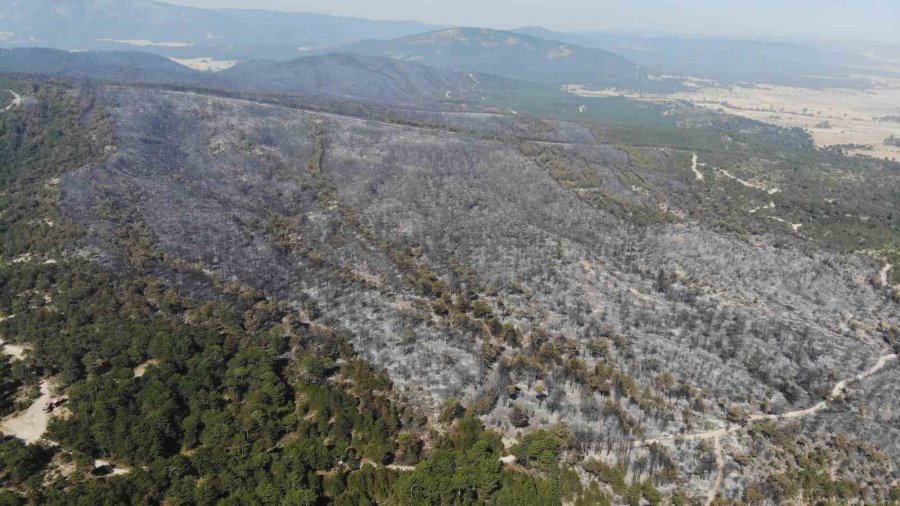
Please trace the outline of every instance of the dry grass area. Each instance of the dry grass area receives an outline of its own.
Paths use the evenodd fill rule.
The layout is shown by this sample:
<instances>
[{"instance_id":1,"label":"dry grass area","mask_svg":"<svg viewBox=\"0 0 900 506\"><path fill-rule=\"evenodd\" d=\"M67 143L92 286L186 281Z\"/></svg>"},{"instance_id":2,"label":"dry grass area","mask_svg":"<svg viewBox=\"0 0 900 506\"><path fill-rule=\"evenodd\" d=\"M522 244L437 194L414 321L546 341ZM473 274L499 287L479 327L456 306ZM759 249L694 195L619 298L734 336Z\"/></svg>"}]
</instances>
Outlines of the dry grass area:
<instances>
[{"instance_id":1,"label":"dry grass area","mask_svg":"<svg viewBox=\"0 0 900 506\"><path fill-rule=\"evenodd\" d=\"M191 58L187 59L171 58L170 59L175 62L195 70L216 72L228 69L235 65L238 61L230 60L219 60L207 57L203 57L199 58Z\"/></svg>"},{"instance_id":2,"label":"dry grass area","mask_svg":"<svg viewBox=\"0 0 900 506\"><path fill-rule=\"evenodd\" d=\"M687 82L692 90L669 94L644 94L625 92L618 90L590 90L575 86L566 87L569 92L582 96L621 96L655 102L687 101L699 106L787 127L799 127L808 129L818 146L857 144L869 147L847 150L851 153L900 160L900 147L884 145L885 139L892 135L900 137L900 121L877 121L886 116L900 116L900 79L871 78L872 86L864 90L831 88L813 89L763 84L757 85L728 86L709 81L695 80Z\"/></svg>"}]
</instances>

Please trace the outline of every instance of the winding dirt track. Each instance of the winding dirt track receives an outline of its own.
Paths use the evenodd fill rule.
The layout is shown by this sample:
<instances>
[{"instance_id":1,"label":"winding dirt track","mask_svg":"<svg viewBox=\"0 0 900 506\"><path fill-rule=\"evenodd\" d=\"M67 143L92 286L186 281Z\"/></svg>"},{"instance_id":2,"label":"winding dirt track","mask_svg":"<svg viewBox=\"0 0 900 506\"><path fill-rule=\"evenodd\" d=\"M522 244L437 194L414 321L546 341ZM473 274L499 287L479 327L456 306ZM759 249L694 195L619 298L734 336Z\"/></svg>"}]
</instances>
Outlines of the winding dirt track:
<instances>
[{"instance_id":1,"label":"winding dirt track","mask_svg":"<svg viewBox=\"0 0 900 506\"><path fill-rule=\"evenodd\" d=\"M833 401L843 395L844 392L850 383L863 380L873 375L882 369L890 362L898 358L898 354L882 355L877 362L869 369L853 377L839 381L833 388L828 398L809 408L788 412L781 414L757 414L749 416L751 421L764 420L795 419L803 417L820 412L824 409Z\"/></svg>"},{"instance_id":2,"label":"winding dirt track","mask_svg":"<svg viewBox=\"0 0 900 506\"><path fill-rule=\"evenodd\" d=\"M708 490L706 504L710 504L714 501L720 490L724 479L724 459L721 446L721 437L729 433L735 433L747 425L733 424L732 425L712 430L674 436L669 435L634 441L634 447L648 446L655 443L670 442L676 440L703 440L712 439L716 459L717 471L716 478L711 488ZM849 384L863 380L877 373L890 362L898 359L898 354L890 354L881 356L873 366L854 377L842 380L835 384L827 399L823 400L811 407L779 414L753 414L749 416L749 421L796 419L815 414L825 409L829 404L843 395Z\"/></svg>"},{"instance_id":3,"label":"winding dirt track","mask_svg":"<svg viewBox=\"0 0 900 506\"><path fill-rule=\"evenodd\" d=\"M769 188L762 186L758 184L752 183L735 176L726 170L722 169L717 169L720 173L746 187L766 192L767 194L772 195L781 191L780 189L774 188Z\"/></svg>"},{"instance_id":4,"label":"winding dirt track","mask_svg":"<svg viewBox=\"0 0 900 506\"><path fill-rule=\"evenodd\" d=\"M698 156L695 152L692 157L692 170L694 174L697 181L703 181L705 178L704 174L698 170Z\"/></svg>"},{"instance_id":5,"label":"winding dirt track","mask_svg":"<svg viewBox=\"0 0 900 506\"><path fill-rule=\"evenodd\" d=\"M713 486L708 490L706 504L709 505L714 501L720 490L724 479L724 459L721 446L721 439L720 435L714 435L713 440L714 452L716 460L716 477Z\"/></svg>"},{"instance_id":6,"label":"winding dirt track","mask_svg":"<svg viewBox=\"0 0 900 506\"><path fill-rule=\"evenodd\" d=\"M15 107L21 105L22 101L22 97L13 90L6 90L12 94L14 98L10 103L3 111L8 111Z\"/></svg>"}]
</instances>

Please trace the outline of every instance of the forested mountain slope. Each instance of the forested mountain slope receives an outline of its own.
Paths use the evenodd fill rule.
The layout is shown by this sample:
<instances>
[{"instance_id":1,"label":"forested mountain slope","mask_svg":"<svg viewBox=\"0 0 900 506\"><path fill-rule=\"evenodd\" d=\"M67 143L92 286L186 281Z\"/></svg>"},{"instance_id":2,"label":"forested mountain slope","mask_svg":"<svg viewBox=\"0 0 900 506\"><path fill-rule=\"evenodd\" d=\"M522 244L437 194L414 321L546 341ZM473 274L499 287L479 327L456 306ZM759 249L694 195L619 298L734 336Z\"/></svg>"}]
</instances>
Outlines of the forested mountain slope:
<instances>
[{"instance_id":1,"label":"forested mountain slope","mask_svg":"<svg viewBox=\"0 0 900 506\"><path fill-rule=\"evenodd\" d=\"M444 100L480 100L478 79L474 76L409 62L403 62L386 58L339 53L295 59L283 62L263 61L253 61L242 63L215 76L212 82L238 90L275 93L295 93L300 92L365 99L382 103L399 103L434 102Z\"/></svg>"},{"instance_id":2,"label":"forested mountain slope","mask_svg":"<svg viewBox=\"0 0 900 506\"><path fill-rule=\"evenodd\" d=\"M256 58L293 58L312 48L342 44L367 39L387 39L411 35L433 29L430 25L413 22L381 21L307 13L238 9L202 9L148 0L0 0L0 32L5 32L4 43L19 47L37 45L67 50L101 50L138 48L167 56L235 59Z\"/></svg>"},{"instance_id":3,"label":"forested mountain slope","mask_svg":"<svg viewBox=\"0 0 900 506\"><path fill-rule=\"evenodd\" d=\"M732 82L779 84L802 87L844 87L865 86L866 80L860 78L859 71L852 68L855 62L832 48L828 51L811 47L800 42L775 41L728 37L655 36L609 32L564 33L533 26L513 30L517 33L547 39L558 40L586 47L602 49L621 55L660 75L688 76ZM865 56L861 54L856 57L865 61Z\"/></svg>"},{"instance_id":4,"label":"forested mountain slope","mask_svg":"<svg viewBox=\"0 0 900 506\"><path fill-rule=\"evenodd\" d=\"M63 77L136 82L200 84L204 79L202 74L174 62L167 58L147 53L134 51L84 52L72 52L41 48L18 48L16 49L0 49L0 71L7 73L36 74Z\"/></svg>"},{"instance_id":5,"label":"forested mountain slope","mask_svg":"<svg viewBox=\"0 0 900 506\"><path fill-rule=\"evenodd\" d=\"M390 40L373 40L359 42L340 48L341 51L388 57L405 61L416 61L444 69L495 74L508 78L554 84L580 84L602 86L638 87L650 85L645 70L625 58L607 51L509 32L479 28L452 28Z\"/></svg>"},{"instance_id":6,"label":"forested mountain slope","mask_svg":"<svg viewBox=\"0 0 900 506\"><path fill-rule=\"evenodd\" d=\"M324 97L363 100L379 104L432 104L440 102L473 102L482 100L481 80L473 75L379 57L339 53L290 59L286 61L256 60L243 62L223 72L211 73L194 70L163 57L143 52L123 51L72 52L41 48L19 48L15 49L0 49L0 71L4 72L130 83L157 83L190 87L203 87L245 92L318 95ZM520 84L494 76L480 76L494 88L509 88Z\"/></svg>"},{"instance_id":7,"label":"forested mountain slope","mask_svg":"<svg viewBox=\"0 0 900 506\"><path fill-rule=\"evenodd\" d=\"M70 396L70 416L55 417L46 436L60 445L41 449L4 439L0 452L5 500L182 503L291 501L298 504L556 504L659 503L664 496L678 502L838 501L887 502L895 498L900 454L890 443L897 400L882 395L879 416L869 416L866 381L890 382L900 372L894 355L900 318L893 271L884 271L898 245L898 166L817 153L798 134L674 107L658 125L615 126L530 118L488 112L391 110L355 115L310 111L301 98L258 100L163 88L94 85L86 88L50 82L6 84L37 102L1 113L4 166L1 331L5 339L34 347L9 391L22 395L44 377ZM92 459L109 459L128 473L101 479L86 477Z\"/></svg>"}]
</instances>

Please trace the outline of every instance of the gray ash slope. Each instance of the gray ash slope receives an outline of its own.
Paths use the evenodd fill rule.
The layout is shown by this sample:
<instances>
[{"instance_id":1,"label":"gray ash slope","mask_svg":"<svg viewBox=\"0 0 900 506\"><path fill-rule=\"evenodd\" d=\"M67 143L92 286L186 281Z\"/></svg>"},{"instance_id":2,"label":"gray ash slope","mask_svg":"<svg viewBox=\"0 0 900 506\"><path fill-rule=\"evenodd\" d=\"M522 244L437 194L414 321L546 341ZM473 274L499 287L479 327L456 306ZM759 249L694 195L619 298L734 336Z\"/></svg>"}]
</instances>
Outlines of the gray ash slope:
<instances>
[{"instance_id":1,"label":"gray ash slope","mask_svg":"<svg viewBox=\"0 0 900 506\"><path fill-rule=\"evenodd\" d=\"M507 415L514 403L528 410L531 429L566 422L584 448L596 450L663 433L687 433L724 423L733 407L756 414L764 403L778 413L814 405L840 380L867 370L886 352L885 333L900 326L900 311L887 292L867 281L879 266L865 257L812 248L789 231L766 230L749 241L717 228L703 216L638 225L615 209L594 205L595 186L569 184L553 157L568 157L604 184L603 192L629 208L703 204L693 173L684 166L690 154L667 148L637 148L608 143L591 127L478 113L431 113L432 126L409 126L185 92L108 88L103 93L115 126L116 152L106 162L65 175L61 183L64 212L88 229L94 247L105 255L117 256L116 227L142 225L168 262L182 267L161 272L181 280L198 275L246 284L301 308L314 301L322 320L347 332L358 352L386 370L404 394L435 410L449 396L477 406L486 423L514 437ZM757 462L730 470L729 495L759 477L748 470L777 463ZM824 427L846 427L854 419L849 406L835 405L820 416ZM866 419L875 429L856 435L874 445L893 430L890 416ZM450 318L441 305L479 302L475 317ZM734 200L757 191L716 176L715 184ZM610 363L618 373L616 384L590 384ZM490 329L501 323L519 328L518 338ZM513 401L506 395L508 384L520 387ZM634 379L635 387L622 394L625 377ZM896 383L896 367L881 372ZM900 451L885 446L896 465ZM900 409L890 397L881 409ZM735 434L731 448L746 443ZM667 372L675 386L662 381Z\"/></svg>"}]
</instances>

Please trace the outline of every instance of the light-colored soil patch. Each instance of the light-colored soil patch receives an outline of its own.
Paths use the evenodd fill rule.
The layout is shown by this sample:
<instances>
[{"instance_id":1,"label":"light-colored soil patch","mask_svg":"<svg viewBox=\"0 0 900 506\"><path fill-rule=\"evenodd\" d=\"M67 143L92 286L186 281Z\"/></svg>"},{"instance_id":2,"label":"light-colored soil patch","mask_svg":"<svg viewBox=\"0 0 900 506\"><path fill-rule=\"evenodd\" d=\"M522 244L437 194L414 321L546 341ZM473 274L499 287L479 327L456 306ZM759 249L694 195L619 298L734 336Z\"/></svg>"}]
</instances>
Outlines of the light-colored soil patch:
<instances>
[{"instance_id":1,"label":"light-colored soil patch","mask_svg":"<svg viewBox=\"0 0 900 506\"><path fill-rule=\"evenodd\" d=\"M191 58L187 59L171 58L170 59L175 62L195 70L216 72L228 69L237 64L237 60L219 60L212 58L200 57L202 58Z\"/></svg>"},{"instance_id":2,"label":"light-colored soil patch","mask_svg":"<svg viewBox=\"0 0 900 506\"><path fill-rule=\"evenodd\" d=\"M157 359L151 359L134 368L133 372L135 378L143 377L146 372L148 367L157 365L161 363L161 361Z\"/></svg>"},{"instance_id":3,"label":"light-colored soil patch","mask_svg":"<svg viewBox=\"0 0 900 506\"><path fill-rule=\"evenodd\" d=\"M8 111L22 104L22 97L13 90L6 90L13 95L13 99L7 106L3 111Z\"/></svg>"},{"instance_id":4,"label":"light-colored soil patch","mask_svg":"<svg viewBox=\"0 0 900 506\"><path fill-rule=\"evenodd\" d=\"M790 226L790 227L794 232L798 232L802 226L802 224L798 223L790 223L782 218L774 216L769 216L770 219L783 223Z\"/></svg>"},{"instance_id":5,"label":"light-colored soil patch","mask_svg":"<svg viewBox=\"0 0 900 506\"><path fill-rule=\"evenodd\" d=\"M47 468L43 482L45 486L51 486L56 480L63 479L67 479L75 474L77 467L76 463L72 460L64 461L65 452L57 452L53 457Z\"/></svg>"},{"instance_id":6,"label":"light-colored soil patch","mask_svg":"<svg viewBox=\"0 0 900 506\"><path fill-rule=\"evenodd\" d=\"M759 211L762 210L771 209L775 209L776 206L774 202L770 202L767 206L758 207L748 210L748 214L754 214Z\"/></svg>"},{"instance_id":7,"label":"light-colored soil patch","mask_svg":"<svg viewBox=\"0 0 900 506\"><path fill-rule=\"evenodd\" d=\"M52 414L44 411L44 407L53 397L51 393L52 381L44 379L40 385L41 396L37 399L24 411L11 415L0 422L0 432L8 436L12 436L22 440L28 444L36 443L44 434Z\"/></svg>"},{"instance_id":8,"label":"light-colored soil patch","mask_svg":"<svg viewBox=\"0 0 900 506\"><path fill-rule=\"evenodd\" d=\"M98 459L94 461L94 469L104 469L109 472L104 476L115 476L122 475L130 473L131 470L127 468L114 467L111 463L105 460Z\"/></svg>"},{"instance_id":9,"label":"light-colored soil patch","mask_svg":"<svg viewBox=\"0 0 900 506\"><path fill-rule=\"evenodd\" d=\"M20 264L24 263L29 262L33 259L33 255L30 253L25 253L23 254L18 256L12 259L12 263L15 264Z\"/></svg>"},{"instance_id":10,"label":"light-colored soil patch","mask_svg":"<svg viewBox=\"0 0 900 506\"><path fill-rule=\"evenodd\" d=\"M723 175L737 182L743 186L763 191L771 195L779 192L780 190L776 188L767 188L761 185L755 183L749 182L738 177L723 169L719 169L719 172Z\"/></svg>"},{"instance_id":11,"label":"light-colored soil patch","mask_svg":"<svg viewBox=\"0 0 900 506\"><path fill-rule=\"evenodd\" d=\"M2 339L0 339L0 350L4 354L12 357L19 360L23 360L26 358L26 354L32 349L26 345L19 345L7 343Z\"/></svg>"},{"instance_id":12,"label":"light-colored soil patch","mask_svg":"<svg viewBox=\"0 0 900 506\"><path fill-rule=\"evenodd\" d=\"M687 434L683 434L673 435L667 434L652 438L636 441L634 443L634 447L649 446L653 444L658 444L666 442L703 440L721 437L730 431L734 430L738 427L735 425L728 427L723 427L711 430Z\"/></svg>"},{"instance_id":13,"label":"light-colored soil patch","mask_svg":"<svg viewBox=\"0 0 900 506\"><path fill-rule=\"evenodd\" d=\"M392 464L385 466L387 469L401 472L411 472L415 471L416 467L414 466L403 465L395 464Z\"/></svg>"},{"instance_id":14,"label":"light-colored soil patch","mask_svg":"<svg viewBox=\"0 0 900 506\"><path fill-rule=\"evenodd\" d=\"M692 156L692 170L694 174L697 181L703 181L705 178L702 172L698 170L698 156L695 152Z\"/></svg>"},{"instance_id":15,"label":"light-colored soil patch","mask_svg":"<svg viewBox=\"0 0 900 506\"><path fill-rule=\"evenodd\" d=\"M568 92L583 96L620 96L659 103L687 101L695 105L786 127L807 128L818 146L853 144L871 146L871 150L850 150L851 153L900 160L900 147L884 145L884 140L892 135L900 136L900 122L877 121L876 118L900 115L900 78L868 78L872 84L871 88L863 90L828 88L814 89L769 85L724 86L713 82L693 81L694 89L671 94L643 94L610 89L606 90L591 90L572 85L564 87Z\"/></svg>"},{"instance_id":16,"label":"light-colored soil patch","mask_svg":"<svg viewBox=\"0 0 900 506\"><path fill-rule=\"evenodd\" d=\"M653 304L657 301L652 297L648 295L644 294L637 290L633 288L629 288L629 291L639 299L642 301Z\"/></svg>"}]
</instances>

